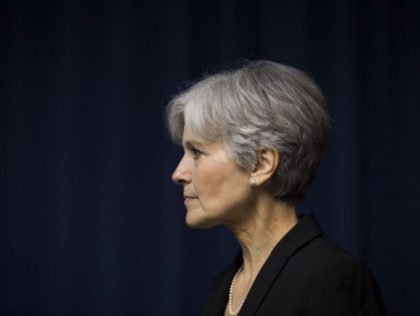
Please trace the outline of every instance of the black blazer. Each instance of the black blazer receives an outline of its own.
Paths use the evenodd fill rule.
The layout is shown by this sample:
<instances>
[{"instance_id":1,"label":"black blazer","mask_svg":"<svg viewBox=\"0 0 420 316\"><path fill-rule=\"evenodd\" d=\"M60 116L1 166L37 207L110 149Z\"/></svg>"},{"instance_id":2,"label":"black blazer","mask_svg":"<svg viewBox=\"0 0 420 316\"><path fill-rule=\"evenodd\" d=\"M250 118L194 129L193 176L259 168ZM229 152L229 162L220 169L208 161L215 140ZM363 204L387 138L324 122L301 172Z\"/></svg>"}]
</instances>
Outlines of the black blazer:
<instances>
[{"instance_id":1,"label":"black blazer","mask_svg":"<svg viewBox=\"0 0 420 316\"><path fill-rule=\"evenodd\" d=\"M380 292L373 277L364 264L359 261L341 248L324 238L322 230L312 215L307 215L302 218L282 239L274 248L256 278L240 311L239 316L256 315L307 316L328 316L367 315L371 316L386 315L385 309ZM223 315L226 307L231 279L242 264L242 256L240 252L233 263L216 277L212 284L204 315L211 316Z\"/></svg>"}]
</instances>

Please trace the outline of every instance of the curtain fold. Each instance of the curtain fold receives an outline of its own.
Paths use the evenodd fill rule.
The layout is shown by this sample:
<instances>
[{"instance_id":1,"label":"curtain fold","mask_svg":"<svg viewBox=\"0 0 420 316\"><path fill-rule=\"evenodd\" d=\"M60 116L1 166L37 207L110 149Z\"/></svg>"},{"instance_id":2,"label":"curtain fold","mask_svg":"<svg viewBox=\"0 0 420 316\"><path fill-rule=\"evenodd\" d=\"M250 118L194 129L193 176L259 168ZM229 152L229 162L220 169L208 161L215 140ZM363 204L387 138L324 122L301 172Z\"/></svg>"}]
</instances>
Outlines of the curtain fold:
<instances>
[{"instance_id":1,"label":"curtain fold","mask_svg":"<svg viewBox=\"0 0 420 316\"><path fill-rule=\"evenodd\" d=\"M419 3L412 1L224 1L200 2L184 1L3 1L0 11L0 241L0 315L198 315L202 310L211 278L233 259L238 247L230 234L222 227L206 231L192 231L185 226L181 190L169 181L182 151L172 144L165 129L164 109L171 97L206 72L233 66L246 59L267 59L291 65L306 71L318 82L327 99L333 123L333 133L330 144L306 199L299 209L301 213L315 213L329 237L367 262L376 277L383 292L389 315L415 315L419 312L420 255L419 251L420 211L417 200L420 195L419 171L420 37Z\"/></svg>"}]
</instances>

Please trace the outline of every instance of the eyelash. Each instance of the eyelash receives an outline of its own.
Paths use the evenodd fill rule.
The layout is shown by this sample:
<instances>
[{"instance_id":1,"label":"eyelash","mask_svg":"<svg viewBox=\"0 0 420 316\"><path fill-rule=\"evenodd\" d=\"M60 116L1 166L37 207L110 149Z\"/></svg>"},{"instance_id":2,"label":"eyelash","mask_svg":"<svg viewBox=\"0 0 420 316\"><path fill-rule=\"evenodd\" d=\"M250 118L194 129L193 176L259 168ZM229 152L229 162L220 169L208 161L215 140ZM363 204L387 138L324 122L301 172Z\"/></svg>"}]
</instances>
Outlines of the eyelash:
<instances>
[{"instance_id":1,"label":"eyelash","mask_svg":"<svg viewBox=\"0 0 420 316\"><path fill-rule=\"evenodd\" d=\"M194 160L196 160L200 158L200 157L203 153L199 150L198 150L195 148L191 148L190 150L192 154Z\"/></svg>"}]
</instances>

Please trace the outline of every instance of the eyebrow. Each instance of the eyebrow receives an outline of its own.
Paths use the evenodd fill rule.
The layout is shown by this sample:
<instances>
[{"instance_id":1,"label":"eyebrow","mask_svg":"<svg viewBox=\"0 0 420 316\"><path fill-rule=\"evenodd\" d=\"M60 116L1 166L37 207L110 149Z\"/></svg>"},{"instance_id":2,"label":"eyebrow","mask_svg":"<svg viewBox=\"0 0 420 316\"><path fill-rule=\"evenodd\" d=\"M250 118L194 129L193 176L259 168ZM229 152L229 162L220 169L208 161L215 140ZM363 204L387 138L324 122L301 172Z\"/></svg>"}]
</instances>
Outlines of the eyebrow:
<instances>
[{"instance_id":1,"label":"eyebrow","mask_svg":"<svg viewBox=\"0 0 420 316\"><path fill-rule=\"evenodd\" d=\"M197 147L201 147L201 148L206 145L206 142L197 140L189 139L191 140L186 140L183 144L184 147L189 149Z\"/></svg>"},{"instance_id":2,"label":"eyebrow","mask_svg":"<svg viewBox=\"0 0 420 316\"><path fill-rule=\"evenodd\" d=\"M185 148L192 148L196 146L196 144L200 144L198 142L190 141L189 140L187 141L183 144Z\"/></svg>"}]
</instances>

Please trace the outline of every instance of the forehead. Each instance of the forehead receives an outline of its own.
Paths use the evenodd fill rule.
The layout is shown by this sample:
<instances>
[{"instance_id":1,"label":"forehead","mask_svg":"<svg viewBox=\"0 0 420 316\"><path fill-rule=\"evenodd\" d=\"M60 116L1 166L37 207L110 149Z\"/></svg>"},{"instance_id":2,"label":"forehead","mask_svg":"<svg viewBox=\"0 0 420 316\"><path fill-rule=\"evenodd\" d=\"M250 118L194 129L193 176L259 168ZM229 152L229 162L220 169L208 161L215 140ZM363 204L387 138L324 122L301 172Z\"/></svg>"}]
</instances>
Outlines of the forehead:
<instances>
[{"instance_id":1,"label":"forehead","mask_svg":"<svg viewBox=\"0 0 420 316\"><path fill-rule=\"evenodd\" d=\"M207 143L201 140L196 137L193 136L187 128L184 128L182 138L182 142L183 146L184 146L189 143L200 144L205 144Z\"/></svg>"},{"instance_id":2,"label":"forehead","mask_svg":"<svg viewBox=\"0 0 420 316\"><path fill-rule=\"evenodd\" d=\"M182 145L184 148L195 147L201 147L209 149L213 149L220 148L221 146L219 142L215 141L207 141L200 139L202 138L194 137L191 133L187 128L184 128L182 140Z\"/></svg>"}]
</instances>

